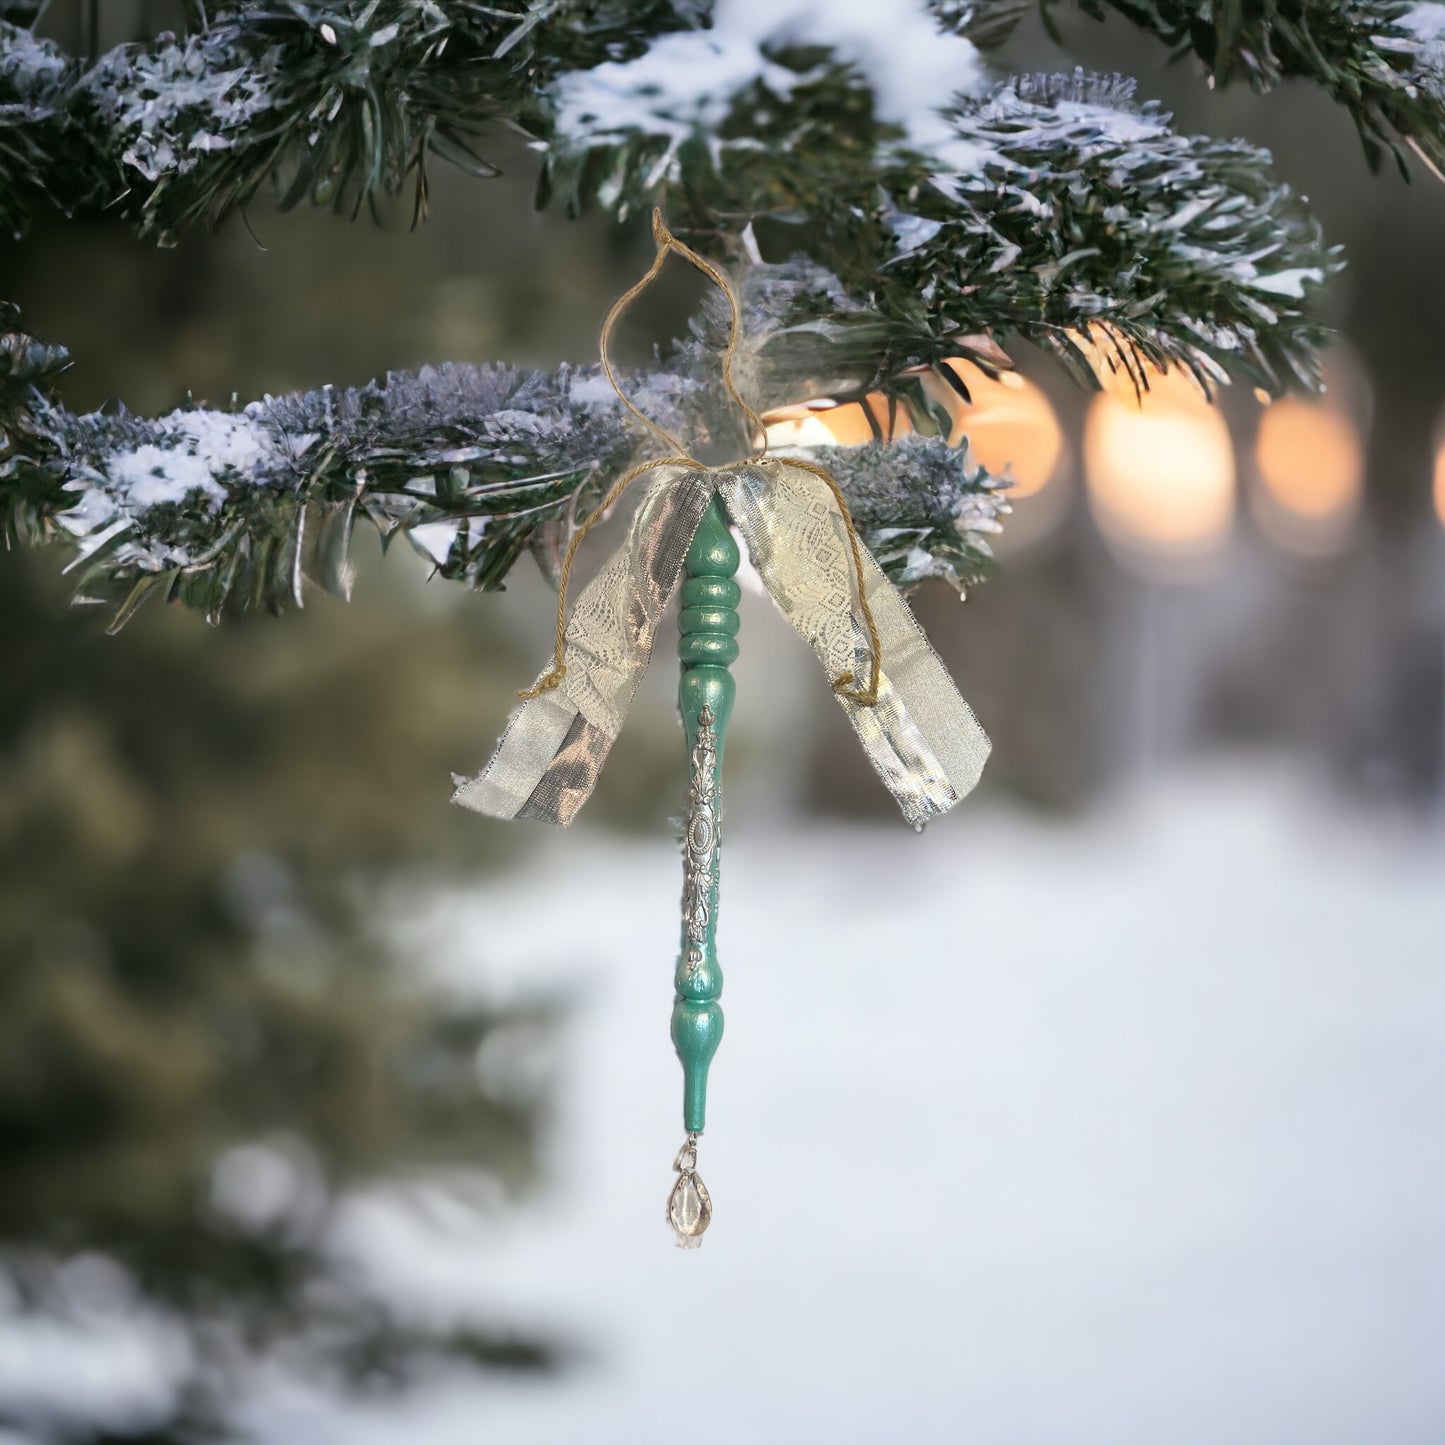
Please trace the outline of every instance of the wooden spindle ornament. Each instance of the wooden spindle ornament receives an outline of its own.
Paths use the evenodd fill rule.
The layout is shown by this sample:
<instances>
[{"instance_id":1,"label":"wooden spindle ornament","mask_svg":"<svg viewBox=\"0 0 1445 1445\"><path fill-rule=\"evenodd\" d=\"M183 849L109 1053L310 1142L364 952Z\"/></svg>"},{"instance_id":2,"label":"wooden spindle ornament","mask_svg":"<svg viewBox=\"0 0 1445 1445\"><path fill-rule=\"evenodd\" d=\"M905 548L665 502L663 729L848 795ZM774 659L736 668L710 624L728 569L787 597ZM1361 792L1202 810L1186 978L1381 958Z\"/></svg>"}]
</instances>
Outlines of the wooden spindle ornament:
<instances>
[{"instance_id":1,"label":"wooden spindle ornament","mask_svg":"<svg viewBox=\"0 0 1445 1445\"><path fill-rule=\"evenodd\" d=\"M682 664L679 699L690 764L689 803L683 833L684 877L681 950L676 972L671 1032L684 1074L683 1122L688 1137L675 1165L680 1173L668 1200L668 1216L681 1244L697 1244L711 1217L711 1200L696 1173L696 1142L705 1127L708 1072L724 1031L720 997L723 979L717 956L716 934L721 838L721 772L726 732L736 685L728 669L737 656L739 586L733 579L741 558L720 502L713 498L685 558L681 597L679 653Z\"/></svg>"}]
</instances>

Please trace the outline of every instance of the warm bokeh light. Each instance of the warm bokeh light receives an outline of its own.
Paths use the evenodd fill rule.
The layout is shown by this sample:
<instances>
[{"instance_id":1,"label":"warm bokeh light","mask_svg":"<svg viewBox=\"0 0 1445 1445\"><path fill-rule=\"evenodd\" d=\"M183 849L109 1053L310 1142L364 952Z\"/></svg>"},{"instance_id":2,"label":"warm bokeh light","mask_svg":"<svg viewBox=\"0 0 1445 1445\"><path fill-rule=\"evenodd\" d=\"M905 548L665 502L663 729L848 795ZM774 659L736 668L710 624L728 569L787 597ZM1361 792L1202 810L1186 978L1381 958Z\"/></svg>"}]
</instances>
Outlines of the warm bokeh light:
<instances>
[{"instance_id":1,"label":"warm bokeh light","mask_svg":"<svg viewBox=\"0 0 1445 1445\"><path fill-rule=\"evenodd\" d=\"M1295 397L1287 397L1273 404L1261 417L1256 444L1256 461L1263 481L1280 504L1306 518L1326 518L1352 505L1359 493L1363 467L1363 446L1349 419L1318 404Z\"/></svg>"},{"instance_id":2,"label":"warm bokeh light","mask_svg":"<svg viewBox=\"0 0 1445 1445\"><path fill-rule=\"evenodd\" d=\"M1339 405L1287 396L1269 406L1260 417L1254 457L1259 486L1251 490L1251 509L1262 530L1274 541L1291 550L1315 554L1334 552L1344 541L1358 513L1363 491L1364 457L1363 441L1353 419Z\"/></svg>"},{"instance_id":3,"label":"warm bokeh light","mask_svg":"<svg viewBox=\"0 0 1445 1445\"><path fill-rule=\"evenodd\" d=\"M1435 510L1442 527L1445 527L1445 437L1442 437L1436 452L1434 469L1433 494Z\"/></svg>"},{"instance_id":4,"label":"warm bokeh light","mask_svg":"<svg viewBox=\"0 0 1445 1445\"><path fill-rule=\"evenodd\" d=\"M1069 338L1092 370L1101 390L1124 399L1135 400L1141 389L1168 392L1175 381L1185 382L1192 391L1197 389L1183 371L1170 371L1148 359L1118 327L1109 322L1093 321L1080 330L1069 332ZM1215 379L1223 385L1225 378L1220 376Z\"/></svg>"},{"instance_id":5,"label":"warm bokeh light","mask_svg":"<svg viewBox=\"0 0 1445 1445\"><path fill-rule=\"evenodd\" d=\"M954 446L968 445L970 457L993 474L1011 476L1014 515L996 543L1000 551L1023 552L1054 531L1068 510L1067 489L1059 485L1065 475L1066 450L1062 430L1050 402L1036 383L1007 370L994 377L972 361L957 356L943 362L960 386L926 367L910 373L933 413L947 415L950 425L947 441ZM871 393L864 402L837 403L827 398L765 412L766 440L773 447L845 446L904 436L915 430L906 405L891 402L881 393Z\"/></svg>"},{"instance_id":6,"label":"warm bokeh light","mask_svg":"<svg viewBox=\"0 0 1445 1445\"><path fill-rule=\"evenodd\" d=\"M1166 564L1162 575L1173 576L1214 552L1230 532L1235 504L1235 466L1230 433L1223 417L1188 376L1176 372L1154 378L1141 400L1131 391L1108 390L1096 396L1090 408L1084 434L1085 472L1092 511L1104 536L1130 561Z\"/></svg>"},{"instance_id":7,"label":"warm bokeh light","mask_svg":"<svg viewBox=\"0 0 1445 1445\"><path fill-rule=\"evenodd\" d=\"M840 403L824 399L774 409L764 413L767 440L770 446L855 446L880 438L891 439L911 433L913 427L905 409L900 405L890 406L888 399L879 393L871 393L864 403Z\"/></svg>"},{"instance_id":8,"label":"warm bokeh light","mask_svg":"<svg viewBox=\"0 0 1445 1445\"><path fill-rule=\"evenodd\" d=\"M1012 475L1014 502L1040 493L1057 476L1064 449L1062 432L1049 400L1035 383L1008 371L994 378L970 360L952 357L944 362L967 393L967 398L944 378L923 368L916 372L918 383L931 404L943 410L952 421L948 441L957 447L967 440L971 455L992 473ZM775 409L765 415L768 443L779 446L858 445L880 436L891 439L914 431L907 409L874 392L862 404L821 400Z\"/></svg>"},{"instance_id":9,"label":"warm bokeh light","mask_svg":"<svg viewBox=\"0 0 1445 1445\"><path fill-rule=\"evenodd\" d=\"M944 362L967 388L972 401L966 403L944 380L929 375L923 382L930 396L947 406L955 422L949 441L959 446L966 437L972 456L992 474L1009 473L1015 482L1009 497L1016 502L1041 492L1056 476L1063 451L1063 435L1051 405L1039 386L1014 372L992 377L975 365L959 358Z\"/></svg>"}]
</instances>

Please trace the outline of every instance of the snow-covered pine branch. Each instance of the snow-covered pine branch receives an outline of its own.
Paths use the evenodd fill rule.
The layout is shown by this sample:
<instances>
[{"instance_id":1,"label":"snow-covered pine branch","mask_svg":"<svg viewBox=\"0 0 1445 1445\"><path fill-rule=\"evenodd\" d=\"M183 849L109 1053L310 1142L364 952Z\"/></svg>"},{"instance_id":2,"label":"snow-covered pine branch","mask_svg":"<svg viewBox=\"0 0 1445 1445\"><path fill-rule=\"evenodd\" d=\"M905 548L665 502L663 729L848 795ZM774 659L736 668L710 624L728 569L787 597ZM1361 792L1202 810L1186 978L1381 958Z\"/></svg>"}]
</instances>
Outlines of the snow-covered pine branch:
<instances>
[{"instance_id":1,"label":"snow-covered pine branch","mask_svg":"<svg viewBox=\"0 0 1445 1445\"><path fill-rule=\"evenodd\" d=\"M41 203L130 216L144 233L163 238L189 223L216 222L272 181L292 204L305 198L349 213L415 180L419 206L425 198L424 160L430 149L484 174L490 167L473 149L479 128L499 122L519 125L543 142L566 137L576 108L566 100L568 78L598 67L640 60L656 71L670 66L683 91L701 89L720 104L719 67L740 87L749 65L734 45L658 51L659 37L704 33L712 22L712 0L244 0L194 6L194 33L118 47L88 66L30 34L37 0L0 0L0 230L12 231ZM1219 84L1241 75L1260 89L1292 76L1315 81L1351 111L1370 149L1410 147L1438 169L1445 161L1445 5L1431 0L1261 0L1039 0L1047 19L1071 5L1097 18L1112 9L1180 50L1192 50ZM936 27L984 48L1001 38L1030 6L1029 0L919 0ZM889 7L888 29L914 22L900 7ZM766 60L753 55L751 73L766 79Z\"/></svg>"},{"instance_id":2,"label":"snow-covered pine branch","mask_svg":"<svg viewBox=\"0 0 1445 1445\"><path fill-rule=\"evenodd\" d=\"M750 233L766 259L803 251L839 277L849 306L815 295L782 323L826 329L834 341L832 370L869 386L958 352L959 336L1020 334L1060 355L1087 380L1095 365L1181 364L1206 385L1234 377L1277 393L1294 384L1313 385L1322 335L1306 294L1342 264L1300 204L1270 173L1268 153L1246 143L1177 135L1157 106L1135 104L1132 83L1114 75L1022 76L978 98L959 94L933 125L926 145L873 113L867 88L853 69L813 51L774 52L764 73L723 96L698 87L689 52L712 43L706 35L672 36L634 65L602 67L564 87L567 124L548 152L543 186L577 212L597 193L621 213L663 204L675 228L699 242L717 233L719 216Z\"/></svg>"},{"instance_id":3,"label":"snow-covered pine branch","mask_svg":"<svg viewBox=\"0 0 1445 1445\"><path fill-rule=\"evenodd\" d=\"M1315 82L1351 112L1373 166L1387 149L1407 175L1407 149L1420 157L1438 176L1445 172L1445 4L1425 0L1252 0L1040 0L1047 21L1058 11L1074 6L1100 20L1108 10L1118 13L1182 53L1194 53L1212 82L1221 85L1242 77L1256 90L1266 91L1287 77ZM992 25L995 33L1017 7L1017 0L953 0L964 28ZM938 9L950 0L931 0Z\"/></svg>"},{"instance_id":4,"label":"snow-covered pine branch","mask_svg":"<svg viewBox=\"0 0 1445 1445\"><path fill-rule=\"evenodd\" d=\"M66 356L17 332L13 312L0 336L0 495L9 539L30 543L61 539L71 550L78 600L111 606L117 628L150 596L164 595L218 619L224 610L301 605L308 584L348 596L353 576L351 541L356 523L372 524L386 541L402 535L444 575L479 589L496 588L524 550L554 575L572 528L595 506L611 480L638 455L639 440L595 367L531 373L504 366L448 366L388 377L381 384L268 397L232 411L190 406L151 420L124 413L74 415L48 392ZM900 585L941 576L961 589L981 576L1005 501L1004 486L943 440L912 435L892 444L830 450L824 459L848 495L864 538L890 576ZM696 429L708 388L699 376L666 368L636 381L636 391L653 413ZM690 366L686 346L676 360Z\"/></svg>"},{"instance_id":5,"label":"snow-covered pine branch","mask_svg":"<svg viewBox=\"0 0 1445 1445\"><path fill-rule=\"evenodd\" d=\"M1117 76L991 77L981 51L1027 8L1018 0L919 0L912 5L819 8L823 34L765 34L703 0L241 0L190 6L191 32L120 47L86 65L33 35L34 0L0 0L0 227L14 231L40 205L121 215L158 240L191 223L216 223L270 185L285 206L306 200L350 214L412 184L421 210L429 150L488 174L474 147L486 125L518 126L543 149L543 200L624 218L660 200L676 229L747 279L754 394L776 402L881 391L909 405L920 367L948 377L948 356L997 365L1000 341L1017 332L1051 350L1084 381L1113 368L1146 385L1150 366L1183 366L1205 384L1236 377L1275 392L1315 378L1322 337L1311 292L1342 264L1296 199L1272 178L1268 154L1244 143L1183 136ZM493 586L527 547L546 560L630 443L608 402L586 394L587 373L440 368L344 394L325 389L227 412L190 409L157 420L68 414L48 386L58 356L0 315L0 471L11 537L70 536L83 551L82 592L112 602L123 585L139 598L163 588L213 614L226 601L283 606L307 577L343 587L351 526L362 516L421 545L447 575ZM1438 164L1445 132L1445 5L1386 0L1077 0L1089 14L1108 7L1201 56L1216 78L1311 76L1350 108L1368 141L1411 147ZM998 505L991 481L925 440L889 448L889 481L862 452L837 459L895 576L974 576ZM650 379L659 404L685 396L715 335Z\"/></svg>"},{"instance_id":6,"label":"snow-covered pine branch","mask_svg":"<svg viewBox=\"0 0 1445 1445\"><path fill-rule=\"evenodd\" d=\"M215 224L272 184L286 206L308 200L354 218L363 206L413 185L418 216L426 206L426 157L433 152L482 176L496 171L475 149L479 129L500 123L534 126L542 90L568 71L641 53L658 34L698 23L704 0L236 0L197 7L193 34L119 46L87 66L5 16L32 20L38 7L29 0L0 0L0 232L14 233L40 205L128 217L142 234L164 241L191 224Z\"/></svg>"}]
</instances>

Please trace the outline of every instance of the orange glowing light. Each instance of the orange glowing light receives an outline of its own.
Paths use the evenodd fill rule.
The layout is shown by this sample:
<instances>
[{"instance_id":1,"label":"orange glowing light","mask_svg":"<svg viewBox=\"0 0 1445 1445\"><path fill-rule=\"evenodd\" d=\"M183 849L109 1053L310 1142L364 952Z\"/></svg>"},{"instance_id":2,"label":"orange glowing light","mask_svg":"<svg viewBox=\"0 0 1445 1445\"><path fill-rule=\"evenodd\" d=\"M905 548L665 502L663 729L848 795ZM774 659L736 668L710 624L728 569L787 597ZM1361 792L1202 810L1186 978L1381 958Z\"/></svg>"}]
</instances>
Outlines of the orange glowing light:
<instances>
[{"instance_id":1,"label":"orange glowing light","mask_svg":"<svg viewBox=\"0 0 1445 1445\"><path fill-rule=\"evenodd\" d=\"M1100 387L1105 392L1126 399L1136 399L1141 390L1167 390L1176 382L1184 382L1193 390L1198 390L1182 371L1172 371L1148 359L1121 329L1109 322L1095 321L1067 334L1089 365Z\"/></svg>"},{"instance_id":2,"label":"orange glowing light","mask_svg":"<svg viewBox=\"0 0 1445 1445\"><path fill-rule=\"evenodd\" d=\"M1275 541L1295 551L1330 552L1343 542L1358 512L1363 492L1364 456L1362 437L1350 416L1337 406L1288 396L1272 404L1261 416L1254 456L1261 487L1251 493L1252 510L1262 529Z\"/></svg>"},{"instance_id":3,"label":"orange glowing light","mask_svg":"<svg viewBox=\"0 0 1445 1445\"><path fill-rule=\"evenodd\" d=\"M926 390L947 407L954 423L949 439L956 446L966 439L972 456L994 475L1010 474L1014 483L1008 495L1015 502L1035 495L1050 483L1057 473L1063 449L1063 434L1049 401L1037 385L1014 372L992 377L968 361L955 357L944 362L967 387L972 403L966 403L947 383L933 376L925 379Z\"/></svg>"},{"instance_id":4,"label":"orange glowing light","mask_svg":"<svg viewBox=\"0 0 1445 1445\"><path fill-rule=\"evenodd\" d=\"M1084 464L1089 497L1094 516L1105 536L1130 558L1154 557L1179 563L1208 556L1226 539L1232 525L1235 502L1235 466L1231 438L1225 420L1189 377L1177 371L1150 377L1150 389L1139 398L1131 388L1110 388L1093 399L1084 429Z\"/></svg>"},{"instance_id":5,"label":"orange glowing light","mask_svg":"<svg viewBox=\"0 0 1445 1445\"><path fill-rule=\"evenodd\" d=\"M1433 495L1435 510L1442 527L1445 527L1445 438L1442 438L1435 456L1433 487Z\"/></svg>"},{"instance_id":6,"label":"orange glowing light","mask_svg":"<svg viewBox=\"0 0 1445 1445\"><path fill-rule=\"evenodd\" d=\"M764 414L767 440L773 446L859 445L879 438L892 439L910 433L913 427L905 409L879 393L870 393L864 403L838 403L828 400L820 400L774 409Z\"/></svg>"},{"instance_id":7,"label":"orange glowing light","mask_svg":"<svg viewBox=\"0 0 1445 1445\"><path fill-rule=\"evenodd\" d=\"M972 456L990 472L1000 475L1007 471L1015 480L1009 496L1015 501L1037 494L1056 476L1063 451L1062 432L1050 403L1036 384L1007 371L996 379L965 358L948 358L945 363L968 391L968 401L946 380L929 371L919 370L919 384L931 403L941 408L951 421L948 443L959 447L966 439ZM891 403L880 393L871 393L863 403L811 402L769 411L764 418L770 445L856 445L881 437L892 440L915 430L905 407Z\"/></svg>"}]
</instances>

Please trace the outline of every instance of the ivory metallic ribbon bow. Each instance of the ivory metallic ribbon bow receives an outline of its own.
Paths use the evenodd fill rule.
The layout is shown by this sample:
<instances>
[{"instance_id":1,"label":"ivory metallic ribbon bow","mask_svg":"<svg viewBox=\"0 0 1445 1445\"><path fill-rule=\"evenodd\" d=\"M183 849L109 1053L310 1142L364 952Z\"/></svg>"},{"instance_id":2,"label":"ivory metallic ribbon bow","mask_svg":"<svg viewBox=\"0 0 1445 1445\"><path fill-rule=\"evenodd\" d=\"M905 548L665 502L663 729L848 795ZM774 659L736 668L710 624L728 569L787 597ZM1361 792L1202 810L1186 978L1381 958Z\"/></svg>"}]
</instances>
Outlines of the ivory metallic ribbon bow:
<instances>
[{"instance_id":1,"label":"ivory metallic ribbon bow","mask_svg":"<svg viewBox=\"0 0 1445 1445\"><path fill-rule=\"evenodd\" d=\"M916 828L944 812L975 786L990 750L990 742L903 600L860 542L838 483L815 463L763 455L715 468L681 454L680 444L635 408L619 387L606 349L611 328L622 311L655 277L670 251L701 269L727 296L733 323L723 362L724 385L766 447L764 424L733 388L732 361L741 328L741 312L730 285L713 266L671 235L657 211L652 222L659 250L650 272L616 303L605 321L600 348L604 370L623 404L678 453L645 463L622 477L572 540L563 565L555 659L524 699L482 774L458 787L453 801L488 815L568 824L590 796L649 661L657 626L682 577L684 558L715 496L744 541L760 578L785 617L816 653L873 767ZM578 547L592 525L635 479L649 478L626 541L579 596L570 621L565 621L567 582Z\"/></svg>"}]
</instances>

